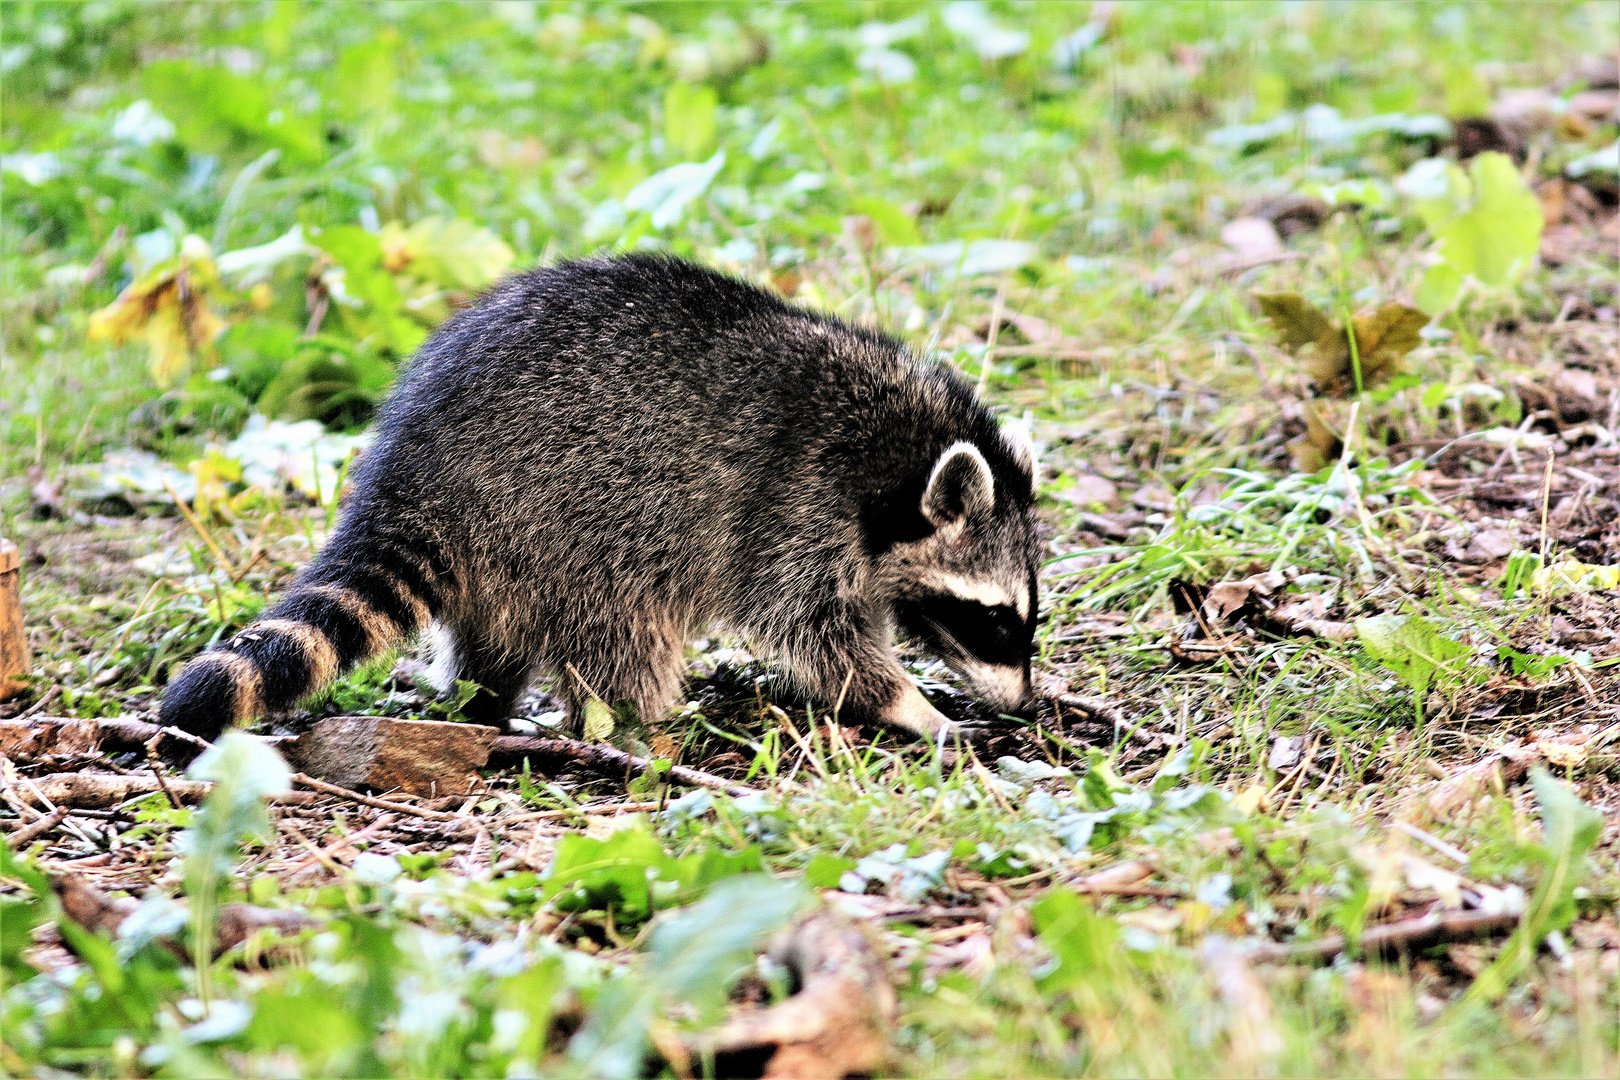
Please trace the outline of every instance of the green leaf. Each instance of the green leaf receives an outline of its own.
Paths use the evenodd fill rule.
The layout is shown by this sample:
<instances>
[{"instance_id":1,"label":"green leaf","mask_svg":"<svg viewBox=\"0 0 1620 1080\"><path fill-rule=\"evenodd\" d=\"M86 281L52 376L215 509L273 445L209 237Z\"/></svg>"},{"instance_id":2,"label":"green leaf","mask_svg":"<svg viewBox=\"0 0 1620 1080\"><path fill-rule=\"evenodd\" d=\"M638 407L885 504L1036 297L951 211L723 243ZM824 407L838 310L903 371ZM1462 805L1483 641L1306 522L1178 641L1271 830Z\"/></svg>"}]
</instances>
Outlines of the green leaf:
<instances>
[{"instance_id":1,"label":"green leaf","mask_svg":"<svg viewBox=\"0 0 1620 1080\"><path fill-rule=\"evenodd\" d=\"M222 67L204 65L188 60L165 60L148 63L141 72L141 82L151 100L176 124L178 140L194 150L216 153L245 150L260 153L269 146L282 149L286 166L306 166L321 162L326 152L319 119L288 101L288 92L267 82L262 76L239 75Z\"/></svg>"},{"instance_id":2,"label":"green leaf","mask_svg":"<svg viewBox=\"0 0 1620 1080\"><path fill-rule=\"evenodd\" d=\"M1438 673L1442 675L1471 652L1468 646L1443 636L1433 624L1418 616L1386 615L1355 621L1356 632L1368 654L1393 673L1421 699Z\"/></svg>"},{"instance_id":3,"label":"green leaf","mask_svg":"<svg viewBox=\"0 0 1620 1080\"><path fill-rule=\"evenodd\" d=\"M1558 667L1570 663L1570 658L1565 656L1540 656L1523 653L1505 644L1497 648L1497 658L1509 664L1514 675L1526 675L1532 679L1544 677Z\"/></svg>"},{"instance_id":4,"label":"green leaf","mask_svg":"<svg viewBox=\"0 0 1620 1080\"><path fill-rule=\"evenodd\" d=\"M1443 106L1447 117L1467 118L1484 116L1488 110L1490 98L1489 88L1471 63L1457 61L1446 65L1443 75Z\"/></svg>"},{"instance_id":5,"label":"green leaf","mask_svg":"<svg viewBox=\"0 0 1620 1080\"><path fill-rule=\"evenodd\" d=\"M1541 562L1539 553L1521 550L1516 550L1508 554L1500 584L1500 588L1503 598L1507 600L1515 599L1522 590L1527 590L1533 583L1536 571L1540 568Z\"/></svg>"},{"instance_id":6,"label":"green leaf","mask_svg":"<svg viewBox=\"0 0 1620 1080\"><path fill-rule=\"evenodd\" d=\"M1470 160L1467 185L1456 184L1452 176L1452 191L1464 195L1450 216L1429 223L1440 254L1460 275L1472 275L1483 284L1494 287L1509 283L1537 255L1543 223L1540 204L1508 156L1495 151L1483 153ZM1426 218L1435 213L1432 202L1419 205ZM1445 282L1442 278L1434 283L1435 294Z\"/></svg>"},{"instance_id":7,"label":"green leaf","mask_svg":"<svg viewBox=\"0 0 1620 1080\"><path fill-rule=\"evenodd\" d=\"M1494 962L1474 981L1463 1001L1494 1000L1506 992L1512 982L1529 968L1542 939L1549 933L1569 927L1577 913L1574 890L1586 873L1585 856L1603 832L1603 818L1545 770L1537 768L1531 771L1531 784L1541 811L1543 838L1539 853L1545 871L1528 905L1521 923Z\"/></svg>"},{"instance_id":8,"label":"green leaf","mask_svg":"<svg viewBox=\"0 0 1620 1080\"><path fill-rule=\"evenodd\" d=\"M1461 290L1464 275L1450 262L1441 262L1427 268L1413 299L1417 307L1431 316L1439 316L1452 306Z\"/></svg>"},{"instance_id":9,"label":"green leaf","mask_svg":"<svg viewBox=\"0 0 1620 1080\"><path fill-rule=\"evenodd\" d=\"M441 287L477 290L491 283L510 267L515 257L511 248L490 230L463 219L443 219L431 215L404 230L394 223L385 226L379 237L383 268L424 280Z\"/></svg>"},{"instance_id":10,"label":"green leaf","mask_svg":"<svg viewBox=\"0 0 1620 1080\"><path fill-rule=\"evenodd\" d=\"M736 877L715 888L703 901L667 919L653 930L645 966L637 977L614 980L599 994L583 1026L569 1043L568 1055L590 1075L624 1080L641 1075L650 1024L662 999L677 1000L703 1017L719 1012L731 979L750 961L766 935L786 925L811 899L800 883L773 879L763 874Z\"/></svg>"},{"instance_id":11,"label":"green leaf","mask_svg":"<svg viewBox=\"0 0 1620 1080\"><path fill-rule=\"evenodd\" d=\"M1435 383L1426 387L1421 397L1421 401L1424 408L1432 411L1436 409L1452 395L1451 387L1444 383Z\"/></svg>"},{"instance_id":12,"label":"green leaf","mask_svg":"<svg viewBox=\"0 0 1620 1080\"><path fill-rule=\"evenodd\" d=\"M717 141L718 94L712 86L677 82L665 92L663 103L665 141L671 153L685 161L701 160L711 153Z\"/></svg>"},{"instance_id":13,"label":"green leaf","mask_svg":"<svg viewBox=\"0 0 1620 1080\"><path fill-rule=\"evenodd\" d=\"M856 868L857 860L824 854L818 854L812 858L805 870L805 880L812 887L820 889L825 888L836 888L843 874Z\"/></svg>"},{"instance_id":14,"label":"green leaf","mask_svg":"<svg viewBox=\"0 0 1620 1080\"><path fill-rule=\"evenodd\" d=\"M614 710L599 699L593 696L586 701L582 735L585 742L604 742L610 737L615 729L616 723Z\"/></svg>"},{"instance_id":15,"label":"green leaf","mask_svg":"<svg viewBox=\"0 0 1620 1080\"><path fill-rule=\"evenodd\" d=\"M852 210L871 218L883 243L892 246L916 246L923 242L914 220L897 205L884 199L873 197L862 197L851 201Z\"/></svg>"},{"instance_id":16,"label":"green leaf","mask_svg":"<svg viewBox=\"0 0 1620 1080\"><path fill-rule=\"evenodd\" d=\"M1067 890L1052 890L1030 910L1040 940L1051 950L1057 965L1039 979L1039 988L1046 994L1068 990L1088 981L1105 978L1115 964L1119 927L1115 921L1095 912L1091 902Z\"/></svg>"}]
</instances>

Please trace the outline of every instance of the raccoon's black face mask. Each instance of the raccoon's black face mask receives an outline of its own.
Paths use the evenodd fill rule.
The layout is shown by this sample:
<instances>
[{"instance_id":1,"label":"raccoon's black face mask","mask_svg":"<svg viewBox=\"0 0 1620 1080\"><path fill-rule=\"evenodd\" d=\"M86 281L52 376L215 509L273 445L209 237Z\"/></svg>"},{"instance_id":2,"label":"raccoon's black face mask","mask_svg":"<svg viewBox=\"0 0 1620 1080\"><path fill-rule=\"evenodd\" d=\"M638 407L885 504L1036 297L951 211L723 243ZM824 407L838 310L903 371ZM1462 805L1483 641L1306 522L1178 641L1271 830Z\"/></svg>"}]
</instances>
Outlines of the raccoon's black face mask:
<instances>
[{"instance_id":1,"label":"raccoon's black face mask","mask_svg":"<svg viewBox=\"0 0 1620 1080\"><path fill-rule=\"evenodd\" d=\"M923 514L934 527L933 535L909 547L902 584L893 610L900 629L965 677L985 704L1006 712L1026 706L1032 694L1030 664L1037 618L1036 555L1033 520L1026 500L996 499L995 481L981 453L968 443L958 443L945 451L932 473L922 503Z\"/></svg>"}]
</instances>

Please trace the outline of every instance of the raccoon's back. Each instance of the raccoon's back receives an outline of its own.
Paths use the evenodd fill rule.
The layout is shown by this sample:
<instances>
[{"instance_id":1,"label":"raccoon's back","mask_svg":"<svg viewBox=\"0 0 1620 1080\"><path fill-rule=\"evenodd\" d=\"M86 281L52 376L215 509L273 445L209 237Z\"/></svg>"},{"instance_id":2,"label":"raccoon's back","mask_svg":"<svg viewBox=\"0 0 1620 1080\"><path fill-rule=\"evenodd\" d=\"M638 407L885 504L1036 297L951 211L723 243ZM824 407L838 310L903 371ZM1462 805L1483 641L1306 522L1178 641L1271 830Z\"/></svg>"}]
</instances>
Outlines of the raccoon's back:
<instances>
[{"instance_id":1,"label":"raccoon's back","mask_svg":"<svg viewBox=\"0 0 1620 1080\"><path fill-rule=\"evenodd\" d=\"M957 439L993 440L994 424L956 378L911 360L895 340L804 311L746 283L673 259L634 256L566 264L513 278L444 326L424 347L383 412L377 441L356 473L355 502L410 519L454 554L478 566L538 559L581 584L608 578L653 589L723 583L783 549L854 544L873 497L920 486L939 451Z\"/></svg>"}]
</instances>

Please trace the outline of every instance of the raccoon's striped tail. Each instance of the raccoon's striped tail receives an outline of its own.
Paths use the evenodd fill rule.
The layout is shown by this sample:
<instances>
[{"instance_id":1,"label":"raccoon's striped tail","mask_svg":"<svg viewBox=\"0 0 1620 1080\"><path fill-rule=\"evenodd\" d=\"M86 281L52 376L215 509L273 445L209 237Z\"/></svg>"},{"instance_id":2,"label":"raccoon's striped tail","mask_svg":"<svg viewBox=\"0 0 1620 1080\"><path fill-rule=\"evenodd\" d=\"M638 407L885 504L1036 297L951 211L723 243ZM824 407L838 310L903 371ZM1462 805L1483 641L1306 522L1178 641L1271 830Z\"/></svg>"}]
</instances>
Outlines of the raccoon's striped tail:
<instances>
[{"instance_id":1,"label":"raccoon's striped tail","mask_svg":"<svg viewBox=\"0 0 1620 1080\"><path fill-rule=\"evenodd\" d=\"M425 627L431 618L437 591L426 577L414 571L421 561L389 543L386 552L347 560L330 550L334 547L359 548L359 544L339 544L336 536L332 545L291 587L268 615L185 665L163 694L160 722L212 740L228 727L265 714L285 710L356 665Z\"/></svg>"}]
</instances>

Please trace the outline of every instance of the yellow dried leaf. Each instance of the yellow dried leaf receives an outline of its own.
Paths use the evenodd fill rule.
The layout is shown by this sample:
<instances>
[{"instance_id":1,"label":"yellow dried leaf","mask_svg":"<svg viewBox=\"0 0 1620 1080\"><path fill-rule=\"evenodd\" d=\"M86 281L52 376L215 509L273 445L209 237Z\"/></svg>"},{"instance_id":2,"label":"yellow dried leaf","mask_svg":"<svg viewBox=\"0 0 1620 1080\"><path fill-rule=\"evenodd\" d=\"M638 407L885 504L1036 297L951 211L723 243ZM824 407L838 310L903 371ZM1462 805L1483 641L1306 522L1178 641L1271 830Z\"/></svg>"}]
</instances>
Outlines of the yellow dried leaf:
<instances>
[{"instance_id":1,"label":"yellow dried leaf","mask_svg":"<svg viewBox=\"0 0 1620 1080\"><path fill-rule=\"evenodd\" d=\"M1387 377L1395 373L1402 358L1422 343L1419 332L1429 321L1428 316L1415 308L1392 302L1371 310L1365 310L1353 316L1352 321L1363 382L1368 384L1375 378Z\"/></svg>"},{"instance_id":2,"label":"yellow dried leaf","mask_svg":"<svg viewBox=\"0 0 1620 1080\"><path fill-rule=\"evenodd\" d=\"M1271 806L1267 788L1257 783L1251 785L1232 799L1231 807L1239 813L1246 816L1262 810L1267 810Z\"/></svg>"},{"instance_id":3,"label":"yellow dried leaf","mask_svg":"<svg viewBox=\"0 0 1620 1080\"><path fill-rule=\"evenodd\" d=\"M172 385L187 366L190 354L186 332L183 324L177 290L167 289L156 297L156 305L145 322L144 335L149 352L149 370L159 386L166 387Z\"/></svg>"}]
</instances>

